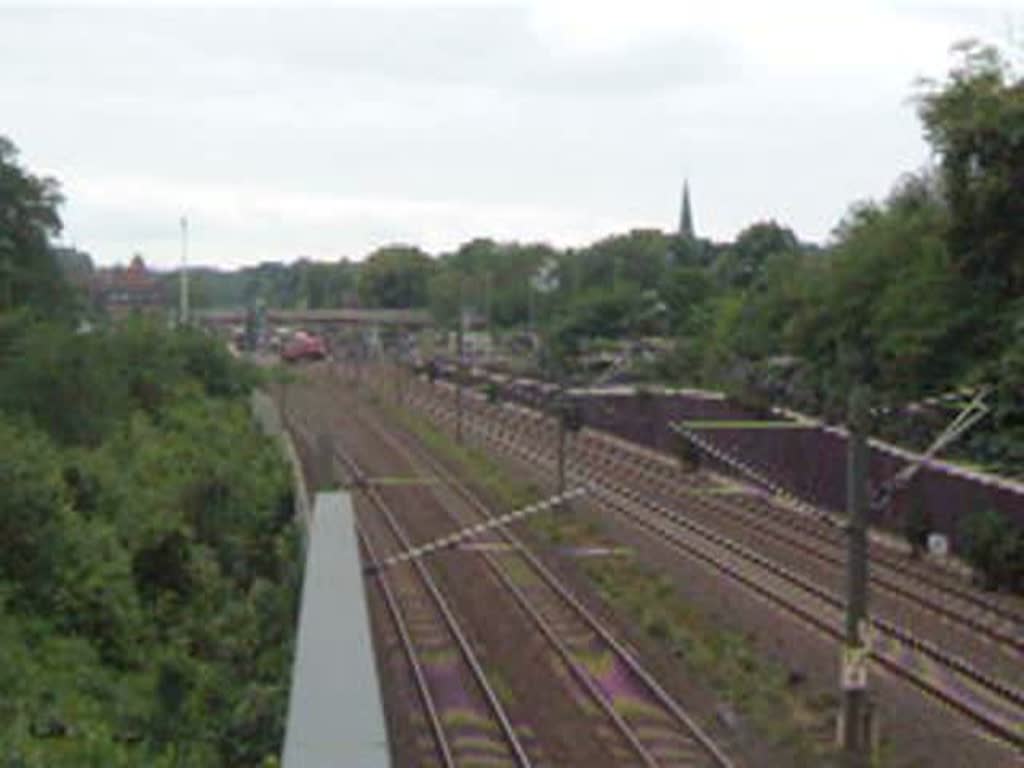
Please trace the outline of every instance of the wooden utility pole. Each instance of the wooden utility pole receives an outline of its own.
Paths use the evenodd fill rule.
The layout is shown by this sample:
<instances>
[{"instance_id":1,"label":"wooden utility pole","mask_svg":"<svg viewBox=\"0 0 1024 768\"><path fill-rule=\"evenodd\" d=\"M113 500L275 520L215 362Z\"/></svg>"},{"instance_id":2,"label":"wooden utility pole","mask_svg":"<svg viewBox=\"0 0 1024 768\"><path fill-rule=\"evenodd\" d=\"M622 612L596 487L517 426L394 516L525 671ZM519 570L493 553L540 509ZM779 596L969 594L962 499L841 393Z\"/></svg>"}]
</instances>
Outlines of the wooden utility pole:
<instances>
[{"instance_id":1,"label":"wooden utility pole","mask_svg":"<svg viewBox=\"0 0 1024 768\"><path fill-rule=\"evenodd\" d=\"M841 667L842 705L840 734L845 765L849 768L863 768L868 765L870 736L867 681L869 646L868 589L869 565L867 532L868 526L868 453L867 440L868 398L866 390L858 387L850 394L848 422L849 427L847 473L848 545L846 622Z\"/></svg>"}]
</instances>

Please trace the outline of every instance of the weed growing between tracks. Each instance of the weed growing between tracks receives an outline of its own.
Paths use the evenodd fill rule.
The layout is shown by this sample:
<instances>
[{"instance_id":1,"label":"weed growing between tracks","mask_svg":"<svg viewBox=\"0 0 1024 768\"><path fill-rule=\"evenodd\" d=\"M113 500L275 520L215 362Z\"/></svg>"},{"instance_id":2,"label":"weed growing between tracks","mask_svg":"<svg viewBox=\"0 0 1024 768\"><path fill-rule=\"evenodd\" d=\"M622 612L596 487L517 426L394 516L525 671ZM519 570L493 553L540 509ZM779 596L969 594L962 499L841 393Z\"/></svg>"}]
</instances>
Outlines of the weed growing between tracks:
<instances>
[{"instance_id":1,"label":"weed growing between tracks","mask_svg":"<svg viewBox=\"0 0 1024 768\"><path fill-rule=\"evenodd\" d=\"M812 696L802 690L799 682L781 665L758 655L752 640L739 633L723 629L679 594L671 579L639 561L632 551L616 549L616 556L581 558L580 570L608 605L622 616L634 622L661 650L681 662L688 677L711 689L737 713L749 722L762 740L785 753L787 766L818 766L830 764L834 754L832 743L837 702L833 695ZM509 508L519 508L545 495L538 485L515 480L491 458L477 449L461 445L418 415L376 396L373 402L422 441L434 454L458 467L460 475L472 478L477 486ZM559 547L616 547L598 524L575 511L534 516L527 521L532 532L548 545ZM727 707L719 710L727 721Z\"/></svg>"},{"instance_id":2,"label":"weed growing between tracks","mask_svg":"<svg viewBox=\"0 0 1024 768\"><path fill-rule=\"evenodd\" d=\"M474 483L493 497L512 508L522 507L534 502L542 496L542 491L536 484L515 481L486 455L478 451L458 444L450 437L409 411L381 398L371 397L370 401L411 432L434 454L454 462L459 468L462 475L473 478Z\"/></svg>"}]
</instances>

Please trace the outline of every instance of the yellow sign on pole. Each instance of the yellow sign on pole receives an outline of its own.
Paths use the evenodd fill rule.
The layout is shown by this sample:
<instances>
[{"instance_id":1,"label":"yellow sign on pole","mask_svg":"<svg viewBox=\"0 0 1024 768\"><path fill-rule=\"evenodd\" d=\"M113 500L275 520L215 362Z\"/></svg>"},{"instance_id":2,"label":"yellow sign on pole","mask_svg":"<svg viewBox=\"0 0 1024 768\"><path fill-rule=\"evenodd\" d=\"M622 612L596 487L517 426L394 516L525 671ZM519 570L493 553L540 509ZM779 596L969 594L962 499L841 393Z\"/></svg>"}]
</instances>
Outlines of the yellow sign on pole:
<instances>
[{"instance_id":1,"label":"yellow sign on pole","mask_svg":"<svg viewBox=\"0 0 1024 768\"><path fill-rule=\"evenodd\" d=\"M841 659L841 688L846 691L855 690L865 690L867 686L867 681L869 650L866 646L844 646Z\"/></svg>"}]
</instances>

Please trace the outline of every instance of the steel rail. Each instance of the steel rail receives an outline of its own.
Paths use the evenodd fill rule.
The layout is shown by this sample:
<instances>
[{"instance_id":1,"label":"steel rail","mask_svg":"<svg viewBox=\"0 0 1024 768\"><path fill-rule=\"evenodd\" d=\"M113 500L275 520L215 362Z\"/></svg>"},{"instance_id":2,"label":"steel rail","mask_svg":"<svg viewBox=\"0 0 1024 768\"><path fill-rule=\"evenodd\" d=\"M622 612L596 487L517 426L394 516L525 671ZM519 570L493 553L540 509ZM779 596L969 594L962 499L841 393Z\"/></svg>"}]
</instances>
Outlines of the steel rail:
<instances>
[{"instance_id":1,"label":"steel rail","mask_svg":"<svg viewBox=\"0 0 1024 768\"><path fill-rule=\"evenodd\" d=\"M678 515L632 489L621 489L617 490L638 506L660 508L658 517L665 518L752 562L835 606L843 603L831 594L753 551ZM656 538L663 543L667 537L670 545L704 561L831 636L839 637L838 631L812 614L739 572L696 550L661 520L656 521L650 512L646 512L641 529L651 530L651 522L655 523ZM1024 702L1024 692L984 674L962 659L881 619L873 619L876 626L919 653L931 656L934 660L1019 706ZM1024 733L1021 729L998 722L976 707L918 673L906 669L873 652L873 657L896 674L943 701L1008 742L1018 747L1024 746ZM577 470L578 474L591 481L591 490L607 497L608 475L590 476ZM537 471L538 453L504 440L510 450L516 450L530 459L532 468ZM468 420L470 430L481 432L485 438L496 439ZM542 463L539 467L548 474L552 471ZM630 519L641 522L635 514L629 514ZM613 505L621 511L626 512L620 503Z\"/></svg>"},{"instance_id":2,"label":"steel rail","mask_svg":"<svg viewBox=\"0 0 1024 768\"><path fill-rule=\"evenodd\" d=\"M1024 625L1024 617L1021 613L982 596L947 579L938 578L910 567L891 556L876 550L872 555L873 562L898 573L903 577L955 596L976 608L989 612L996 618L1019 625ZM770 517L788 527L833 546L842 546L822 531L815 530L807 524L817 522L832 529L841 529L842 525L826 512L785 489L780 497L773 484L773 500L789 507L797 505L810 511L814 514L798 516L781 511L778 504L765 500ZM625 460L647 469L654 474L664 475L670 470L649 456L638 456L635 451L611 441L603 431L591 428L584 431L584 438L605 444L610 451L615 451ZM533 407L519 404L517 408L520 416L529 413L542 431L546 421ZM1004 633L996 640L1022 650L1021 640ZM735 512L735 505L720 504L720 509L730 513ZM980 625L970 627L987 635L991 632ZM503 403L500 410L504 410L511 404ZM960 621L974 621L963 616ZM874 582L878 576L873 573L871 578Z\"/></svg>"},{"instance_id":3,"label":"steel rail","mask_svg":"<svg viewBox=\"0 0 1024 768\"><path fill-rule=\"evenodd\" d=\"M532 768L532 763L485 672L458 621L433 578L420 561L412 560L411 564L419 576L420 583L425 587L463 659L471 671L473 680L478 686L510 751L513 762L521 768ZM410 543L404 531L395 518L392 511L374 487L364 482L365 476L355 459L339 448L336 444L332 444L332 458L342 465L350 480L351 486L360 490L367 499L382 515L393 535L403 548L408 548ZM381 584L387 583L385 574L378 574ZM447 735L444 739L448 744Z\"/></svg>"},{"instance_id":4,"label":"steel rail","mask_svg":"<svg viewBox=\"0 0 1024 768\"><path fill-rule=\"evenodd\" d=\"M686 729L701 749L721 768L732 768L733 763L720 747L710 738L693 718L654 678L625 646L583 605L515 534L503 527L495 530L544 582L623 662L660 705L666 709L673 719ZM410 440L408 445L377 425L366 420L379 436L410 460L425 464L452 490L487 520L495 515L486 504L440 462L417 445L414 449ZM483 552L484 556L524 607L532 615L546 636L554 640L554 631L529 602L529 598L517 587L491 553ZM570 668L589 679L587 673L576 669L577 663L564 655L569 660ZM638 751L642 756L646 750L639 745L636 735L632 734L629 739L638 745ZM644 761L651 765L658 765L649 757ZM592 690L592 683L587 686L602 701L600 694ZM621 727L630 727L619 720Z\"/></svg>"},{"instance_id":5,"label":"steel rail","mask_svg":"<svg viewBox=\"0 0 1024 768\"><path fill-rule=\"evenodd\" d=\"M674 486L669 487L670 480L650 470L639 461L636 465L647 483L657 487L657 500L680 501L698 504L710 511L725 512L752 531L797 550L806 556L825 563L834 568L843 568L846 560L839 555L820 549L802 538L795 527L773 525L763 520L752 510L741 504L731 504L711 498L697 490ZM1024 638L1003 630L984 621L944 605L931 596L915 591L912 585L900 584L890 576L877 573L871 575L872 584L929 612L952 622L961 624L971 631L984 635L997 644L1004 645L1019 653L1024 653ZM842 543L826 538L830 549L839 549ZM974 607L988 611L988 603L979 604L965 599ZM615 460L606 458L609 465Z\"/></svg>"},{"instance_id":6,"label":"steel rail","mask_svg":"<svg viewBox=\"0 0 1024 768\"><path fill-rule=\"evenodd\" d=\"M382 578L376 580L401 642L403 650L414 676L419 697L424 707L443 765L449 768L453 768L457 765L424 674L423 669L404 618L401 613L388 580ZM358 536L370 560L376 559L375 550L361 524L357 521L356 526Z\"/></svg>"},{"instance_id":7,"label":"steel rail","mask_svg":"<svg viewBox=\"0 0 1024 768\"><path fill-rule=\"evenodd\" d=\"M1024 625L1024 617L1018 613L956 584L915 570L876 550L872 555L872 562L894 572L901 577L953 596L976 609L990 613L994 619L1018 625ZM876 572L871 575L872 582L900 597L914 602L926 610L967 626L970 630L984 634L994 641L1011 647L1018 652L1024 652L1024 639L1011 633L995 628L983 621L951 609ZM798 516L778 510L777 495L771 500L764 500L769 517L781 526L822 542L833 548L841 548L843 543L809 525L816 521L836 530L841 526L824 513L806 502L798 500L801 505L815 509L813 519L806 515ZM590 429L584 433L583 441L590 441L591 445L601 444L603 450L619 459L632 465L649 477L660 477L664 483L671 482L670 469L653 457L641 455L609 439L601 431ZM835 564L837 559L816 551L806 543L798 542L794 536L753 517L760 514L743 501L732 503L719 500L711 502L718 510L734 516L743 515L746 522L759 532L795 547L818 559ZM528 428L519 423L519 431L542 432L546 429L546 420L532 409L523 408L535 422ZM695 491L677 487L668 492L669 496L686 496L689 501L699 494ZM494 415L501 422L503 409ZM585 446L578 454L588 450Z\"/></svg>"},{"instance_id":8,"label":"steel rail","mask_svg":"<svg viewBox=\"0 0 1024 768\"><path fill-rule=\"evenodd\" d=\"M433 598L460 650L487 702L511 751L514 762L524 768L529 768L532 763L493 687L488 680L484 671L459 623L436 583L421 561L413 559L412 564ZM362 482L365 476L355 459L334 444L334 457L349 470L351 478L371 503L380 511L392 532L404 548L408 549L412 543L377 489Z\"/></svg>"}]
</instances>

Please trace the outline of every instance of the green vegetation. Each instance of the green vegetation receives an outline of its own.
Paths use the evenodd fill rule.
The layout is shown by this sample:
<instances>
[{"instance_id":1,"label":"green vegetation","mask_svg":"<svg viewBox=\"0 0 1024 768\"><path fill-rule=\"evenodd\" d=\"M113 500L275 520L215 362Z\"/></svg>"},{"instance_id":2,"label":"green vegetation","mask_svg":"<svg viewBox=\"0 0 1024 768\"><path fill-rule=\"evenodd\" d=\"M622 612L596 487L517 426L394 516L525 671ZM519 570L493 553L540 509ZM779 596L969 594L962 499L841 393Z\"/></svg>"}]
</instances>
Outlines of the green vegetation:
<instances>
[{"instance_id":1,"label":"green vegetation","mask_svg":"<svg viewBox=\"0 0 1024 768\"><path fill-rule=\"evenodd\" d=\"M276 445L255 430L246 397L258 376L198 331L171 332L136 320L121 327L75 331L78 308L58 269L49 238L59 230L56 183L39 181L15 164L11 146L0 142L0 210L11 213L0 225L0 364L0 740L0 765L15 767L260 765L277 759L283 729L301 562L291 514L290 473Z\"/></svg>"},{"instance_id":2,"label":"green vegetation","mask_svg":"<svg viewBox=\"0 0 1024 768\"><path fill-rule=\"evenodd\" d=\"M419 439L435 455L445 459L460 467L464 475L474 479L474 484L490 496L513 508L519 508L534 502L540 494L536 484L511 479L506 472L482 452L456 444L453 439L407 409L398 407L381 398L373 403Z\"/></svg>"},{"instance_id":3,"label":"green vegetation","mask_svg":"<svg viewBox=\"0 0 1024 768\"><path fill-rule=\"evenodd\" d=\"M43 353L5 355L0 363L0 535L6 554L0 561L0 739L9 765L253 765L278 751L282 732L301 559L291 518L290 477L276 445L256 433L243 394L249 376L205 339L138 327L80 336L48 326L28 329L11 348L21 350L40 338L55 343ZM56 356L78 345L83 350L59 365Z\"/></svg>"},{"instance_id":4,"label":"green vegetation","mask_svg":"<svg viewBox=\"0 0 1024 768\"><path fill-rule=\"evenodd\" d=\"M1009 589L1024 593L1024 532L1004 515L995 510L987 509L972 515L964 522L963 531L966 541L965 556L974 569L976 577L986 589Z\"/></svg>"},{"instance_id":5,"label":"green vegetation","mask_svg":"<svg viewBox=\"0 0 1024 768\"><path fill-rule=\"evenodd\" d=\"M816 766L828 763L826 757L831 754L836 704L830 696L812 697L805 694L783 668L760 657L749 639L738 633L722 629L683 600L670 580L630 557L594 559L584 562L583 569L607 602L625 615L636 621L646 634L750 721L762 736L778 747L785 748L790 757L789 766ZM593 542L593 537L585 532L581 535L568 534L571 539Z\"/></svg>"},{"instance_id":6,"label":"green vegetation","mask_svg":"<svg viewBox=\"0 0 1024 768\"><path fill-rule=\"evenodd\" d=\"M0 210L4 215L0 219L0 314L17 310L35 316L43 313L54 314L69 310L70 291L60 276L60 265L49 240L60 233L62 225L57 209L62 199L58 184L54 179L35 176L19 164L15 145L0 135Z\"/></svg>"}]
</instances>

